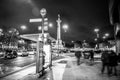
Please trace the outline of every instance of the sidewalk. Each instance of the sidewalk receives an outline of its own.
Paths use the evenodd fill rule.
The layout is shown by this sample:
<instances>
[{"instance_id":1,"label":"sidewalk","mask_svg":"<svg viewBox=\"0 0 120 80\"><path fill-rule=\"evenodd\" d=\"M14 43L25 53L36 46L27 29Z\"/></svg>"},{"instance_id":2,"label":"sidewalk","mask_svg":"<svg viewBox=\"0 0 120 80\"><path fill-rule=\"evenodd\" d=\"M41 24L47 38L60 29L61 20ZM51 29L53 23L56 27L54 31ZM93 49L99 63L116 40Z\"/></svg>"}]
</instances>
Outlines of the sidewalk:
<instances>
[{"instance_id":1,"label":"sidewalk","mask_svg":"<svg viewBox=\"0 0 120 80\"><path fill-rule=\"evenodd\" d=\"M66 68L63 75L63 79L61 80L120 80L120 64L119 67L119 71L118 69L119 73L117 77L115 76L113 76L109 77L105 71L105 74L101 74L101 62L96 62L92 65L88 63L90 62L87 60L82 60L80 65L78 65L80 66L76 65L76 59L75 58L71 58L71 60L69 60L66 66Z\"/></svg>"},{"instance_id":2,"label":"sidewalk","mask_svg":"<svg viewBox=\"0 0 120 80\"><path fill-rule=\"evenodd\" d=\"M119 73L117 77L115 76L110 76L112 77L107 76L106 72L105 74L101 74L101 62L95 62L92 66L90 63L87 59L83 59L81 60L81 64L78 66L76 63L76 59L77 58L73 57L66 56L65 58L53 61L53 64L52 69L47 69L46 72L45 76L44 76L40 78L37 77L39 76L35 74L35 66L27 70L31 72L30 73L26 75L22 76L21 77L20 73L16 75L12 75L6 78L0 80L120 80L120 66L119 64L119 69L118 71ZM18 75L20 76L15 78L15 76L18 76ZM23 72L24 74L28 71L24 72L26 71Z\"/></svg>"},{"instance_id":3,"label":"sidewalk","mask_svg":"<svg viewBox=\"0 0 120 80\"><path fill-rule=\"evenodd\" d=\"M38 75L33 74L33 73L26 76L18 80L62 80L62 76L65 70L66 64L69 59L69 57L67 57L65 58L54 61L53 60L53 64L51 69L47 69L46 72L46 73L43 77L39 78L38 79Z\"/></svg>"}]
</instances>

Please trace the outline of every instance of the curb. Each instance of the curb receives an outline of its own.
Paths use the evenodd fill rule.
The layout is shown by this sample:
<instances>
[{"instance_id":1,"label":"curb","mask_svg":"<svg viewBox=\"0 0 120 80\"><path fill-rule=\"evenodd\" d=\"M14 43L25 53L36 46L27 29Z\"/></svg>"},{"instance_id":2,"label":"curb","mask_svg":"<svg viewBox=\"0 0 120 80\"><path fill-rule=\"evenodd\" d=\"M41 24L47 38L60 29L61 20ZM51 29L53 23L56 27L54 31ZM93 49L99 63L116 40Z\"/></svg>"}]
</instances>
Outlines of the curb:
<instances>
[{"instance_id":1,"label":"curb","mask_svg":"<svg viewBox=\"0 0 120 80\"><path fill-rule=\"evenodd\" d=\"M21 68L21 69L10 72L4 75L0 76L0 78L4 78L5 77L15 73L18 72L27 68L35 65L35 63L33 63L31 64L26 66Z\"/></svg>"}]
</instances>

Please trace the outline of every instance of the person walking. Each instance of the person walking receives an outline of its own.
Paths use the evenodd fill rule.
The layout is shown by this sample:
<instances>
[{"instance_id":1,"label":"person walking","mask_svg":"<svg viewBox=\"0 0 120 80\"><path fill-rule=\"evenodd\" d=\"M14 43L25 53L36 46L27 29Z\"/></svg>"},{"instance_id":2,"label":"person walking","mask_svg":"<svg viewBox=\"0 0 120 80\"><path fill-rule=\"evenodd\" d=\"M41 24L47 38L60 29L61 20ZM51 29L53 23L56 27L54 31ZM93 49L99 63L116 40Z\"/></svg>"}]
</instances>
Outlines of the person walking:
<instances>
[{"instance_id":1,"label":"person walking","mask_svg":"<svg viewBox=\"0 0 120 80\"><path fill-rule=\"evenodd\" d=\"M77 59L77 65L80 65L80 59L82 55L81 56L81 51L77 51L76 50L75 55Z\"/></svg>"},{"instance_id":2,"label":"person walking","mask_svg":"<svg viewBox=\"0 0 120 80\"><path fill-rule=\"evenodd\" d=\"M94 61L94 53L92 49L90 52L90 60L92 64Z\"/></svg>"},{"instance_id":3,"label":"person walking","mask_svg":"<svg viewBox=\"0 0 120 80\"><path fill-rule=\"evenodd\" d=\"M106 67L107 69L107 74L109 75L110 74L109 65L109 55L107 49L105 52L104 50L101 56L102 66L101 73L103 74L105 70Z\"/></svg>"},{"instance_id":4,"label":"person walking","mask_svg":"<svg viewBox=\"0 0 120 80\"><path fill-rule=\"evenodd\" d=\"M110 65L109 63L110 67L110 74L112 74L116 76L117 76L117 68L118 62L118 58L117 54L113 51L109 51L110 57Z\"/></svg>"}]
</instances>

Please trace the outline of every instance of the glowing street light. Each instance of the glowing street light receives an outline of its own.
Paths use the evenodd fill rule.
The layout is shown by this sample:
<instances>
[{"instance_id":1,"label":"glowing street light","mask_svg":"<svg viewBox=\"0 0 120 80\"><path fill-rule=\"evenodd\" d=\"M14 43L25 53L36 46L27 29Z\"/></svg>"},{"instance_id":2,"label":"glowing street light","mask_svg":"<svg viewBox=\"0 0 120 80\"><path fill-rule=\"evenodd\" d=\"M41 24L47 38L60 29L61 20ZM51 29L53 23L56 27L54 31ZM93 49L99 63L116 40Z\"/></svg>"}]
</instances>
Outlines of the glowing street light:
<instances>
[{"instance_id":1,"label":"glowing street light","mask_svg":"<svg viewBox=\"0 0 120 80\"><path fill-rule=\"evenodd\" d=\"M53 27L53 24L51 23L50 22L48 26L50 27Z\"/></svg>"},{"instance_id":2,"label":"glowing street light","mask_svg":"<svg viewBox=\"0 0 120 80\"><path fill-rule=\"evenodd\" d=\"M65 24L64 23L63 28L65 31L65 33L68 29L68 25L66 24Z\"/></svg>"},{"instance_id":3,"label":"glowing street light","mask_svg":"<svg viewBox=\"0 0 120 80\"><path fill-rule=\"evenodd\" d=\"M97 41L97 38L93 39L96 41Z\"/></svg>"},{"instance_id":4,"label":"glowing street light","mask_svg":"<svg viewBox=\"0 0 120 80\"><path fill-rule=\"evenodd\" d=\"M104 39L107 37L105 36L101 37Z\"/></svg>"},{"instance_id":5,"label":"glowing street light","mask_svg":"<svg viewBox=\"0 0 120 80\"><path fill-rule=\"evenodd\" d=\"M7 32L12 33L12 31L10 30Z\"/></svg>"},{"instance_id":6,"label":"glowing street light","mask_svg":"<svg viewBox=\"0 0 120 80\"><path fill-rule=\"evenodd\" d=\"M28 28L24 25L23 25L20 27L22 30L26 30Z\"/></svg>"},{"instance_id":7,"label":"glowing street light","mask_svg":"<svg viewBox=\"0 0 120 80\"><path fill-rule=\"evenodd\" d=\"M3 29L0 28L0 32L3 32Z\"/></svg>"},{"instance_id":8,"label":"glowing street light","mask_svg":"<svg viewBox=\"0 0 120 80\"><path fill-rule=\"evenodd\" d=\"M97 28L93 30L97 33L99 32L99 29Z\"/></svg>"},{"instance_id":9,"label":"glowing street light","mask_svg":"<svg viewBox=\"0 0 120 80\"><path fill-rule=\"evenodd\" d=\"M106 33L105 36L108 37L109 35L109 33Z\"/></svg>"},{"instance_id":10,"label":"glowing street light","mask_svg":"<svg viewBox=\"0 0 120 80\"><path fill-rule=\"evenodd\" d=\"M74 43L74 41L70 41L73 43Z\"/></svg>"},{"instance_id":11,"label":"glowing street light","mask_svg":"<svg viewBox=\"0 0 120 80\"><path fill-rule=\"evenodd\" d=\"M3 35L3 29L0 28L0 35Z\"/></svg>"},{"instance_id":12,"label":"glowing street light","mask_svg":"<svg viewBox=\"0 0 120 80\"><path fill-rule=\"evenodd\" d=\"M38 26L38 30L42 30L42 27L40 26Z\"/></svg>"}]
</instances>

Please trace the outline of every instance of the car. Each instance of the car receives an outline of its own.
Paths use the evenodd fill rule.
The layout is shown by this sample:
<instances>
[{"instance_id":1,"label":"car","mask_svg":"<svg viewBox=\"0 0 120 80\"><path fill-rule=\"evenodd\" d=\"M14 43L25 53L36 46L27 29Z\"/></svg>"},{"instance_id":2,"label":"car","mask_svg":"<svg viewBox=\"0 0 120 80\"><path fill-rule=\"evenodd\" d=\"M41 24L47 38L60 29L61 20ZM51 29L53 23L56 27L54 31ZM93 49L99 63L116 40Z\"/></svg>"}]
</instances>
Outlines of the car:
<instances>
[{"instance_id":1,"label":"car","mask_svg":"<svg viewBox=\"0 0 120 80\"><path fill-rule=\"evenodd\" d=\"M0 52L0 58L3 57L4 57L5 52L1 51Z\"/></svg>"},{"instance_id":2,"label":"car","mask_svg":"<svg viewBox=\"0 0 120 80\"><path fill-rule=\"evenodd\" d=\"M36 52L35 50L28 50L27 53L28 51L29 55L33 55L37 53Z\"/></svg>"},{"instance_id":3,"label":"car","mask_svg":"<svg viewBox=\"0 0 120 80\"><path fill-rule=\"evenodd\" d=\"M18 51L18 55L21 56L28 56L30 54L25 50L20 50L22 51Z\"/></svg>"},{"instance_id":4,"label":"car","mask_svg":"<svg viewBox=\"0 0 120 80\"><path fill-rule=\"evenodd\" d=\"M16 58L18 56L16 51L12 50L6 50L5 55L4 53L4 58Z\"/></svg>"}]
</instances>

